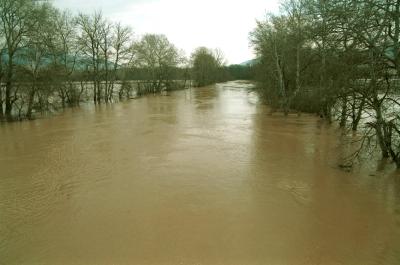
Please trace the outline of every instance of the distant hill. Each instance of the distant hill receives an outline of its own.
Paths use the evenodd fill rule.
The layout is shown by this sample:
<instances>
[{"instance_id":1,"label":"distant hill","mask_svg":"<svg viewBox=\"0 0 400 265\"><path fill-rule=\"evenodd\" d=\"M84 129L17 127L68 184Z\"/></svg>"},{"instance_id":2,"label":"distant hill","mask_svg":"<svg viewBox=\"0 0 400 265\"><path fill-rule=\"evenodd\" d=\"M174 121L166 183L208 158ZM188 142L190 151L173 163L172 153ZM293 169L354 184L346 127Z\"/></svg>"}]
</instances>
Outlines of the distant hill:
<instances>
[{"instance_id":1,"label":"distant hill","mask_svg":"<svg viewBox=\"0 0 400 265\"><path fill-rule=\"evenodd\" d=\"M259 61L259 59L251 59L253 60L249 60L241 63L238 65L245 66L252 66L258 63Z\"/></svg>"},{"instance_id":2,"label":"distant hill","mask_svg":"<svg viewBox=\"0 0 400 265\"><path fill-rule=\"evenodd\" d=\"M35 57L34 50L26 48L17 49L15 54L13 63L18 66L32 66L32 60L38 60L39 67L46 67L54 63L54 59L53 55L49 54L44 55L39 58ZM79 56L76 58L70 55L67 55L67 63L69 68L74 66L76 70L84 70L91 66L92 62L90 57ZM4 63L7 62L9 57L7 49L2 49L0 52L0 62ZM59 60L59 62L64 59L62 54L57 56L57 60ZM109 63L112 68L113 64Z\"/></svg>"}]
</instances>

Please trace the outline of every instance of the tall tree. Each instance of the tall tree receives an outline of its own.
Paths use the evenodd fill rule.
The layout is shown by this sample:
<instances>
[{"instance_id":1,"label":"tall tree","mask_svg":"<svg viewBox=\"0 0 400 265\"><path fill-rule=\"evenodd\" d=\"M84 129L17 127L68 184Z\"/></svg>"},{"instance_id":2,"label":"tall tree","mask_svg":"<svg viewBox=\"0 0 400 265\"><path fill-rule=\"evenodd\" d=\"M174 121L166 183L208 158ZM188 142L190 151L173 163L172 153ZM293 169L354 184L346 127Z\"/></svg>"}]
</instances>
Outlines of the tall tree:
<instances>
[{"instance_id":1,"label":"tall tree","mask_svg":"<svg viewBox=\"0 0 400 265\"><path fill-rule=\"evenodd\" d=\"M345 127L349 118L351 121L351 130L357 130L363 116L370 112L373 120L363 122L361 132L365 139L375 139L384 157L390 157L400 166L400 118L396 111L400 106L396 90L396 81L399 77L400 46L399 42L400 28L400 0L342 0L338 1L316 0L288 0L283 3L281 15L269 15L266 20L258 22L256 29L250 35L252 44L261 60L260 68L262 73L260 79L271 104L280 103L286 113L289 109L307 110L311 104L316 106L312 109L329 120L335 116L340 117L340 126ZM333 111L339 109L338 113Z\"/></svg>"},{"instance_id":2,"label":"tall tree","mask_svg":"<svg viewBox=\"0 0 400 265\"><path fill-rule=\"evenodd\" d=\"M78 70L77 68L81 67L81 72L84 62L79 61L82 56L81 48L78 41L78 32L76 19L72 14L67 11L62 11L64 12L57 11L54 16L53 21L54 34L51 40L52 42L49 46L49 54L50 54L53 66L53 73L57 79L58 95L61 100L62 107L65 107L67 103L70 106L79 104L80 98L82 91L77 89L74 84L73 74Z\"/></svg>"},{"instance_id":3,"label":"tall tree","mask_svg":"<svg viewBox=\"0 0 400 265\"><path fill-rule=\"evenodd\" d=\"M120 68L123 65L127 66L131 61L132 55L133 57L132 50L133 44L132 35L133 33L131 28L123 25L120 23L116 23L113 28L112 47L112 70L110 74L109 87L108 92L109 90L108 97L110 101L114 92L114 85L117 78L117 73Z\"/></svg>"},{"instance_id":4,"label":"tall tree","mask_svg":"<svg viewBox=\"0 0 400 265\"><path fill-rule=\"evenodd\" d=\"M84 55L90 58L90 66L88 66L93 84L93 101L96 103L100 103L102 98L102 94L101 79L100 74L103 61L102 56L102 38L105 21L101 12L96 12L91 15L79 14L77 19L77 23L79 26L80 35L79 33L79 42Z\"/></svg>"},{"instance_id":5,"label":"tall tree","mask_svg":"<svg viewBox=\"0 0 400 265\"><path fill-rule=\"evenodd\" d=\"M199 47L193 52L191 56L192 66L193 78L197 86L204 86L212 84L216 82L219 78L218 74L220 69L224 63L223 53L219 50L214 51L205 47Z\"/></svg>"},{"instance_id":6,"label":"tall tree","mask_svg":"<svg viewBox=\"0 0 400 265\"><path fill-rule=\"evenodd\" d=\"M6 51L7 57L5 65L5 79L6 83L5 92L5 115L8 120L12 120L12 109L13 103L16 99L13 95L13 84L15 72L15 61L19 51L26 45L26 41L30 31L35 27L38 22L38 18L35 13L36 7L35 1L31 0L2 0L0 3L0 18L2 31L5 37L6 45Z\"/></svg>"},{"instance_id":7,"label":"tall tree","mask_svg":"<svg viewBox=\"0 0 400 265\"><path fill-rule=\"evenodd\" d=\"M165 35L147 34L141 38L141 40L134 45L133 49L135 57L134 61L137 66L144 68L147 72L147 77L151 82L151 89L155 92L159 91L164 87L169 87L173 72L173 68L177 67L182 61L183 57L176 47L171 43L169 41Z\"/></svg>"},{"instance_id":8,"label":"tall tree","mask_svg":"<svg viewBox=\"0 0 400 265\"><path fill-rule=\"evenodd\" d=\"M44 3L36 7L35 14L37 21L27 35L26 45L20 56L23 61L23 67L28 75L28 79L31 83L27 89L28 95L26 115L28 119L32 119L32 113L35 97L39 89L44 89L43 84L38 84L39 79L44 69L49 67L48 58L49 45L51 45L54 34L52 21L52 17L55 11L51 6L46 3Z\"/></svg>"}]
</instances>

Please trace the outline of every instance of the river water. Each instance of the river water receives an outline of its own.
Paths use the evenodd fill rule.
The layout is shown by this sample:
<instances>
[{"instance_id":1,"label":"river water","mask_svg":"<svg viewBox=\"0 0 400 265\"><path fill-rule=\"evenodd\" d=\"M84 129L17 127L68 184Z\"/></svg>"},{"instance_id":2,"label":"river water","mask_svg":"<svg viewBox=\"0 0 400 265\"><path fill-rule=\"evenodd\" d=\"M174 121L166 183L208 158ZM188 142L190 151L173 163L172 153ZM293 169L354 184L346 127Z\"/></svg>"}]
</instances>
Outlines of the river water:
<instances>
[{"instance_id":1,"label":"river water","mask_svg":"<svg viewBox=\"0 0 400 265\"><path fill-rule=\"evenodd\" d=\"M274 264L400 264L400 174L394 170L368 169L345 172L337 167L340 150L337 130L315 117L306 115L284 117L280 115L269 115L269 108L257 102L257 97L248 90L249 85L242 82L230 82L208 87L174 92L168 95L151 95L127 102L113 105L72 109L54 117L33 121L0 125L0 264L160 264L173 265L227 264L231 265ZM370 162L373 169L376 162Z\"/></svg>"}]
</instances>

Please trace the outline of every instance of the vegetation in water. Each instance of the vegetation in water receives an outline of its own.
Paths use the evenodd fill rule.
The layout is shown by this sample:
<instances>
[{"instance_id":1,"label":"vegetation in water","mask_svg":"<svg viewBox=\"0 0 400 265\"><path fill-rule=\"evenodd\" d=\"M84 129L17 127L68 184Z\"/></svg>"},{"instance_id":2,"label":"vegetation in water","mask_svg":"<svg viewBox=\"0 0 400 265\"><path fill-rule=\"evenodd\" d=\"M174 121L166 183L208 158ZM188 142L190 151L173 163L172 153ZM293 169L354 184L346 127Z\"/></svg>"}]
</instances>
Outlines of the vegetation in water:
<instances>
[{"instance_id":1,"label":"vegetation in water","mask_svg":"<svg viewBox=\"0 0 400 265\"><path fill-rule=\"evenodd\" d=\"M259 89L267 102L273 109L283 111L286 115L291 111L316 113L330 121L336 118L341 127L360 132L357 138L358 148L353 152L353 157L358 156L363 149L379 148L384 158L391 158L400 168L400 104L399 97L400 85L399 81L400 65L400 1L343 0L337 1L302 0L286 0L281 4L281 14L268 14L264 20L258 21L257 26L250 34L251 42L261 62L256 67L256 77L259 82Z\"/></svg>"}]
</instances>

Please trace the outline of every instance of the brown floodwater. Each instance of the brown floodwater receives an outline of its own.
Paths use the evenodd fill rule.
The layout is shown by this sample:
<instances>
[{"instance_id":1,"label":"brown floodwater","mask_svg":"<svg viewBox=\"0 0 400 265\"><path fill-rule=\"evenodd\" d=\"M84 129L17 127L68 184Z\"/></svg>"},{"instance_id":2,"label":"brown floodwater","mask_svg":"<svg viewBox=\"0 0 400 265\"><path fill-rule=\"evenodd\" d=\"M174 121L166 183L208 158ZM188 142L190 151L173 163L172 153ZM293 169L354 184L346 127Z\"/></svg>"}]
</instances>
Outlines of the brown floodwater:
<instances>
[{"instance_id":1,"label":"brown floodwater","mask_svg":"<svg viewBox=\"0 0 400 265\"><path fill-rule=\"evenodd\" d=\"M167 95L151 95L123 103L95 107L89 106L69 110L57 116L33 121L0 125L0 264L83 264L141 264L189 265L316 264L361 264L400 264L400 173L371 161L368 168L345 172L336 167L342 149L338 144L339 134L335 126L329 126L314 116L304 115L296 116L269 115L268 107L258 103L256 96L247 89L249 85L239 82L232 82L209 87L174 92Z\"/></svg>"}]
</instances>

